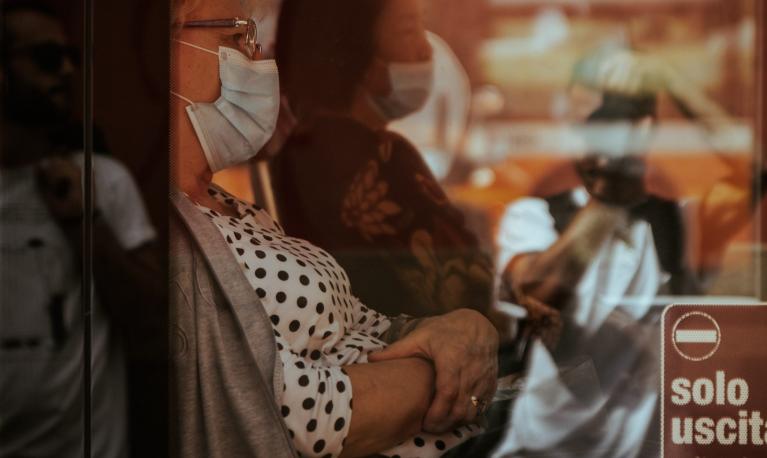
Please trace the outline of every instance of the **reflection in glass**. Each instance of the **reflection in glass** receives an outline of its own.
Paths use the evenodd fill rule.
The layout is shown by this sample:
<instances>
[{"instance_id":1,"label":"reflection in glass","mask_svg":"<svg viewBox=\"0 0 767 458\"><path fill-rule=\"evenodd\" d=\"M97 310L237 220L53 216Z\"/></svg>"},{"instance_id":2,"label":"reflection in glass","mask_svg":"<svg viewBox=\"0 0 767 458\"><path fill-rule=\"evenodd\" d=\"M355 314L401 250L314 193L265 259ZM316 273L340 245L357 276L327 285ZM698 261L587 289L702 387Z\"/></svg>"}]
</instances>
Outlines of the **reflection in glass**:
<instances>
[{"instance_id":1,"label":"reflection in glass","mask_svg":"<svg viewBox=\"0 0 767 458\"><path fill-rule=\"evenodd\" d=\"M760 230L764 205L763 162L757 156L761 117L756 100L763 77L754 62L761 49L759 7L755 1L664 2L487 0L483 2L451 1L450 6L431 1L430 27L450 45L467 72L475 93L467 130L443 183L451 197L461 203L469 220L490 221L480 225L494 243L501 298L521 305L519 352L527 355L524 372L530 382L512 410L499 454L549 453L564 456L657 456L658 317L662 308L672 302L754 302L764 290L764 272L757 267L766 250ZM589 396L576 396L560 374L586 360L594 365L600 388ZM533 344L538 336L545 345Z\"/></svg>"},{"instance_id":2,"label":"reflection in glass","mask_svg":"<svg viewBox=\"0 0 767 458\"><path fill-rule=\"evenodd\" d=\"M82 372L83 325L81 309L79 262L79 222L80 202L79 169L63 157L74 125L70 124L77 59L56 13L37 5L3 2L3 27L2 158L0 172L0 246L0 312L0 456L77 456L82 454Z\"/></svg>"},{"instance_id":3,"label":"reflection in glass","mask_svg":"<svg viewBox=\"0 0 767 458\"><path fill-rule=\"evenodd\" d=\"M70 25L59 10L28 1L2 3L2 149L0 153L0 456L83 456L83 437L88 437L93 457L123 457L128 455L128 421L125 356L121 334L137 320L126 319L131 306L135 312L141 290L136 280L142 275L153 275L155 265L146 252L155 235L132 177L122 163L105 155L93 157L95 202L93 225L94 305L90 323L92 331L90 362L83 359L85 320L82 313L83 225L84 202L82 185L85 159L82 150L82 124L76 115L79 102L76 88L82 84L79 65L80 50L74 48L66 31ZM92 386L91 431L84 435L84 371L89 370Z\"/></svg>"}]
</instances>

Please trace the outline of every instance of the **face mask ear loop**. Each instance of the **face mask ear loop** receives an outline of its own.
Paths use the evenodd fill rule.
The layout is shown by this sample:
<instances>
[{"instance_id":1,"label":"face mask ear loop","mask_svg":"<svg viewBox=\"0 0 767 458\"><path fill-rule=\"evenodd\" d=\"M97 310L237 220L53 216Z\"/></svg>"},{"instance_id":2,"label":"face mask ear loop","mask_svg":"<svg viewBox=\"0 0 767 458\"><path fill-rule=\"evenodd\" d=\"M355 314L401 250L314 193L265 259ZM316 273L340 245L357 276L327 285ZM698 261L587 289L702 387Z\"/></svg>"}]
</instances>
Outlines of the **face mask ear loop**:
<instances>
[{"instance_id":1,"label":"face mask ear loop","mask_svg":"<svg viewBox=\"0 0 767 458\"><path fill-rule=\"evenodd\" d=\"M218 56L220 54L219 53L191 43L181 40L174 39L176 40L173 40L184 45L189 46L208 53Z\"/></svg>"},{"instance_id":2,"label":"face mask ear loop","mask_svg":"<svg viewBox=\"0 0 767 458\"><path fill-rule=\"evenodd\" d=\"M193 102L189 99L173 91L170 91L170 94L177 97L190 104L190 105L194 105L194 102Z\"/></svg>"}]
</instances>

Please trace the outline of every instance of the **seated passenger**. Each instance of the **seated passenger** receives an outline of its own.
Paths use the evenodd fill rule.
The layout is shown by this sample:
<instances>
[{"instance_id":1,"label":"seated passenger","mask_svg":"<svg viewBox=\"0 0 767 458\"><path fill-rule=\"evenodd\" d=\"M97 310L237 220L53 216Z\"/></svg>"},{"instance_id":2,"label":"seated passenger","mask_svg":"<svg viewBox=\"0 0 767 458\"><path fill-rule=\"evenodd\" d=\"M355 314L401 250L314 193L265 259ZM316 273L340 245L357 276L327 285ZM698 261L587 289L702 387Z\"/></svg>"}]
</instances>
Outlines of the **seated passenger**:
<instances>
[{"instance_id":1,"label":"seated passenger","mask_svg":"<svg viewBox=\"0 0 767 458\"><path fill-rule=\"evenodd\" d=\"M460 212L453 206L415 148L407 140L387 129L390 122L417 111L429 96L433 80L432 50L427 40L423 15L416 0L335 0L331 1L289 0L283 3L277 42L277 56L283 89L300 123L276 160L272 171L278 208L286 231L328 249L348 273L356 295L367 304L384 313L429 316L465 307L489 313L493 286L491 261L481 252L476 237L467 230Z\"/></svg>"},{"instance_id":2,"label":"seated passenger","mask_svg":"<svg viewBox=\"0 0 767 458\"><path fill-rule=\"evenodd\" d=\"M306 241L289 236L264 210L242 201L210 183L214 172L251 159L266 144L275 128L279 103L276 62L260 59L254 21L234 20L244 16L239 0L174 1L171 146L174 216L171 222L171 316L175 331L172 416L179 422L172 444L178 456L309 456L361 456L377 453L389 456L437 456L479 432L475 423L495 391L497 333L487 319L474 310L460 309L441 316L422 319L389 318L366 306L352 294L352 283L344 270L329 253Z\"/></svg>"},{"instance_id":3,"label":"seated passenger","mask_svg":"<svg viewBox=\"0 0 767 458\"><path fill-rule=\"evenodd\" d=\"M655 119L656 95L667 92L682 114L703 126L715 154L731 145L733 122L726 113L673 69L652 55L608 47L584 57L576 66L570 93L576 119L581 121L589 154L575 164L582 185L546 198L522 199L508 206L498 232L499 262L505 293L530 307L532 319L524 334L543 334L552 354L536 344L530 358L527 388L515 405L510 430L500 454L519 456L542 453L563 456L623 457L658 456L658 315L649 308L657 294L699 295L707 264L689 265L684 222L677 202L652 194L645 158ZM748 220L752 211L750 179L725 179L714 185L700 205L703 259L708 253L720 251ZM599 388L577 396L556 372L585 362L593 363L599 382ZM553 181L563 181L563 176L552 172ZM550 338L561 331L561 341Z\"/></svg>"},{"instance_id":4,"label":"seated passenger","mask_svg":"<svg viewBox=\"0 0 767 458\"><path fill-rule=\"evenodd\" d=\"M672 288L684 288L689 274L684 264L681 219L675 202L650 195L644 185L645 164L642 156L655 115L655 95L628 96L603 91L599 106L587 116L583 131L589 153L575 164L582 186L548 198L521 198L505 210L498 233L499 254L498 263L506 293L523 304L531 303L528 298L551 305L552 310L531 310L534 319L561 317L561 340L547 339L550 354L540 346L534 347L528 369L529 385L514 406L509 433L503 448L505 453L549 453L564 456L629 457L637 456L654 425L658 395L657 314L650 313L651 304L667 275ZM576 367L585 360L593 363L599 382L584 396L574 396L557 376L542 376L553 368ZM585 64L605 58L599 54L586 57ZM532 322L529 329L541 328L540 323Z\"/></svg>"}]
</instances>

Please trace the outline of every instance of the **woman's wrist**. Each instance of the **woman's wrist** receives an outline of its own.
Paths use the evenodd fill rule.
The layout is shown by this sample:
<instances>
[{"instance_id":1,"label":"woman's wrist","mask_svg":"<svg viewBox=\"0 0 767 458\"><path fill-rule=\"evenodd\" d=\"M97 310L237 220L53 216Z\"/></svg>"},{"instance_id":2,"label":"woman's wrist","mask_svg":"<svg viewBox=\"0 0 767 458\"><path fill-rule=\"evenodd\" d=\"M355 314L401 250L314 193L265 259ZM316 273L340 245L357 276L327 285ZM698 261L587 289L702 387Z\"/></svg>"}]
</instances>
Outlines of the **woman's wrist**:
<instances>
[{"instance_id":1,"label":"woman's wrist","mask_svg":"<svg viewBox=\"0 0 767 458\"><path fill-rule=\"evenodd\" d=\"M418 427L415 432L422 430L422 420L428 410L436 391L436 372L433 363L426 359L418 357L403 359L402 362L410 368L409 372L418 380L423 381L412 388L418 390L424 390L415 398L419 401L414 405L413 413Z\"/></svg>"},{"instance_id":2,"label":"woman's wrist","mask_svg":"<svg viewBox=\"0 0 767 458\"><path fill-rule=\"evenodd\" d=\"M383 333L379 338L388 344L391 344L401 339L417 328L425 319L402 314L396 317L390 318L391 323L389 329Z\"/></svg>"}]
</instances>

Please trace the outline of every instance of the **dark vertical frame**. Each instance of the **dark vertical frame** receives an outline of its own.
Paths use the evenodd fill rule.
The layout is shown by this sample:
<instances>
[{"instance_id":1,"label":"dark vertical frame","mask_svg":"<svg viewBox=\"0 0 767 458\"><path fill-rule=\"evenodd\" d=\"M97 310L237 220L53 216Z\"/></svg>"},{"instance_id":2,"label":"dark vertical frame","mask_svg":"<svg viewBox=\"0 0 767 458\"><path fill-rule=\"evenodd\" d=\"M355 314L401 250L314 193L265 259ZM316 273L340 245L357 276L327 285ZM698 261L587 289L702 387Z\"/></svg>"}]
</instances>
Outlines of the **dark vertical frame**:
<instances>
[{"instance_id":1,"label":"dark vertical frame","mask_svg":"<svg viewBox=\"0 0 767 458\"><path fill-rule=\"evenodd\" d=\"M121 334L126 360L128 408L128 437L131 457L163 457L168 455L168 315L167 310L169 134L169 74L170 1L166 0L135 0L90 2L92 26L92 116L89 123L94 132L93 153L97 160L101 154L120 162L129 171L141 194L142 199L157 234L156 242L161 271L157 275L157 284L143 286L134 292L137 303L112 329ZM98 144L102 133L106 151ZM100 252L94 251L95 259L100 260Z\"/></svg>"},{"instance_id":2,"label":"dark vertical frame","mask_svg":"<svg viewBox=\"0 0 767 458\"><path fill-rule=\"evenodd\" d=\"M84 324L83 357L83 454L85 458L91 458L91 417L92 399L91 361L93 288L92 282L93 242L93 207L94 203L93 164L93 9L93 0L83 0L83 31L84 35L83 48L83 131L84 159L83 182L83 213L84 221L83 225L82 264L82 312Z\"/></svg>"},{"instance_id":3,"label":"dark vertical frame","mask_svg":"<svg viewBox=\"0 0 767 458\"><path fill-rule=\"evenodd\" d=\"M767 106L767 73L766 69L767 55L767 46L764 41L767 37L767 18L767 6L764 1L756 1L755 7L756 27L756 54L755 65L757 92L755 96L756 101L755 120L755 166L764 171L767 167ZM761 246L757 253L757 267L758 271L757 279L760 283L757 287L761 300L767 301L767 222L765 222L765 213L767 206L764 201L757 205L756 220L757 243ZM756 174L758 182L756 189L763 189L765 176L764 172Z\"/></svg>"}]
</instances>

